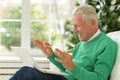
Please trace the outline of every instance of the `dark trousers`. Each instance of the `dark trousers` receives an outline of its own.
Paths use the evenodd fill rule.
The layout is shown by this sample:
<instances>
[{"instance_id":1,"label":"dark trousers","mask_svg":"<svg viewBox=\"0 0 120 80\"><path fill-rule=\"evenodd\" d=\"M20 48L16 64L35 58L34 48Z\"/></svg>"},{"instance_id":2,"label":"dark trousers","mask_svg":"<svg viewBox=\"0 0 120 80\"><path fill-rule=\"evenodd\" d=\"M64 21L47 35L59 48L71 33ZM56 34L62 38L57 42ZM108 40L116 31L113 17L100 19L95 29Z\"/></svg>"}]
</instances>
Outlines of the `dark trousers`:
<instances>
[{"instance_id":1,"label":"dark trousers","mask_svg":"<svg viewBox=\"0 0 120 80\"><path fill-rule=\"evenodd\" d=\"M65 76L51 74L45 73L39 71L34 68L29 67L25 66L23 67L12 76L9 80L67 80L63 77Z\"/></svg>"}]
</instances>

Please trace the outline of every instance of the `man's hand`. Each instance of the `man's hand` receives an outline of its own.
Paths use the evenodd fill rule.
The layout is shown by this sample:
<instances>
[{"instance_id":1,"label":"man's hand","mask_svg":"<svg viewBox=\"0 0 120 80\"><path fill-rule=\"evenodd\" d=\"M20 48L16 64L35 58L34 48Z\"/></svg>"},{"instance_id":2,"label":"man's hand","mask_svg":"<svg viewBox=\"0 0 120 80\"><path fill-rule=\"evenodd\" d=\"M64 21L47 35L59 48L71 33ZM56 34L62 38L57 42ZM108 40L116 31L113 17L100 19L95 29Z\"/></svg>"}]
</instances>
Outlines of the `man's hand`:
<instances>
[{"instance_id":1,"label":"man's hand","mask_svg":"<svg viewBox=\"0 0 120 80\"><path fill-rule=\"evenodd\" d=\"M55 59L56 61L61 63L64 67L65 68L70 71L73 69L74 65L74 63L73 63L71 55L58 49L55 49L55 56L56 54L59 58L60 59L56 58Z\"/></svg>"},{"instance_id":2,"label":"man's hand","mask_svg":"<svg viewBox=\"0 0 120 80\"><path fill-rule=\"evenodd\" d=\"M39 48L47 57L50 57L53 53L53 51L49 43L40 41L41 40L36 39L33 41L35 46Z\"/></svg>"}]
</instances>

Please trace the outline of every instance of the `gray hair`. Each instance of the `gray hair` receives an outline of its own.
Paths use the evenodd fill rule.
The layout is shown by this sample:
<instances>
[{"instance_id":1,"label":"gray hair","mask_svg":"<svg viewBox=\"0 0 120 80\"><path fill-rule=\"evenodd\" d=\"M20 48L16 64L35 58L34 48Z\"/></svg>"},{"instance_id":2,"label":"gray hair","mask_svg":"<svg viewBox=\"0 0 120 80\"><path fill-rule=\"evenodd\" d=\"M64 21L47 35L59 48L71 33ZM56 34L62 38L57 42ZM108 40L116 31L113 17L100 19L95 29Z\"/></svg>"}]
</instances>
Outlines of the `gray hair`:
<instances>
[{"instance_id":1,"label":"gray hair","mask_svg":"<svg viewBox=\"0 0 120 80\"><path fill-rule=\"evenodd\" d=\"M86 21L90 21L92 19L96 20L97 23L98 21L97 20L97 16L95 8L89 5L85 4L86 5L79 6L76 8L74 10L72 14L72 16L76 15L80 15L78 14L83 15L83 17Z\"/></svg>"}]
</instances>

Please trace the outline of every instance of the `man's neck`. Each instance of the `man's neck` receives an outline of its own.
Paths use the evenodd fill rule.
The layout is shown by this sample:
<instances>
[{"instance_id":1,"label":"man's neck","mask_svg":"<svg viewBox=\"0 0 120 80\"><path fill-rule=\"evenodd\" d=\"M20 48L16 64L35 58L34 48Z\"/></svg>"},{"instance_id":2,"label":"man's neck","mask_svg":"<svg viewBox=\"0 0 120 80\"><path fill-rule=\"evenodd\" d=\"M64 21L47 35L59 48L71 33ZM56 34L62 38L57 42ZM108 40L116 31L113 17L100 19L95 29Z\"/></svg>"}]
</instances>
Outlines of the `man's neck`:
<instances>
[{"instance_id":1,"label":"man's neck","mask_svg":"<svg viewBox=\"0 0 120 80\"><path fill-rule=\"evenodd\" d=\"M101 31L98 29L97 30L93 35L87 42L93 39L98 35L99 35Z\"/></svg>"}]
</instances>

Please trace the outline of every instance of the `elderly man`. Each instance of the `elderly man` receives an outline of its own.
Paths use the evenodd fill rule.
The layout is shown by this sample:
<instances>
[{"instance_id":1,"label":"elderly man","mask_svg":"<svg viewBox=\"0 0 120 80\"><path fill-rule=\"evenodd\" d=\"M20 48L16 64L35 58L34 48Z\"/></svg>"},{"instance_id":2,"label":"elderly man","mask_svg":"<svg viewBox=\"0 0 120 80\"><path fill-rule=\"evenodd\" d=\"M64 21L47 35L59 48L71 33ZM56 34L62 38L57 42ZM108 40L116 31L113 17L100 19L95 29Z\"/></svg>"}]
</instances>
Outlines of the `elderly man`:
<instances>
[{"instance_id":1,"label":"elderly man","mask_svg":"<svg viewBox=\"0 0 120 80\"><path fill-rule=\"evenodd\" d=\"M49 43L45 42L43 42L37 39L35 40L34 41L35 46L37 46L48 58L51 62L55 65L63 72L67 73L69 75L63 75L65 76L60 75L56 75L45 73L40 72L33 68L27 67L23 67L18 71L16 73L10 80L108 80L110 74L116 58L117 50L117 44L108 37L98 29L97 18L96 11L92 6L88 5L84 5L76 8L73 12L72 21L74 28L74 32L77 34L80 41L73 50L72 53L72 55L70 55L66 52L60 50L56 48L54 52L52 49Z\"/></svg>"}]
</instances>

